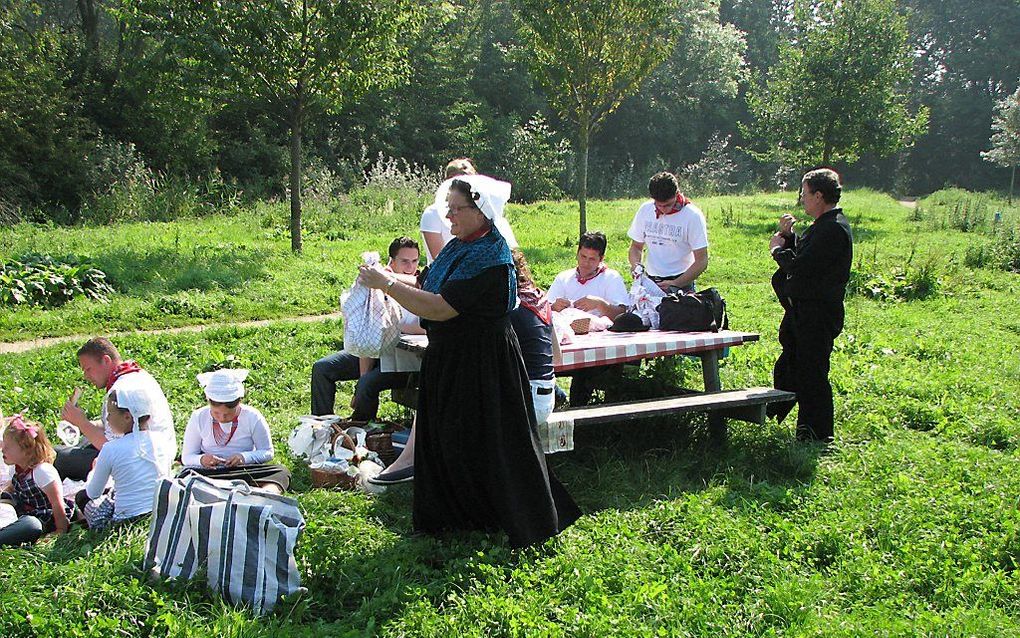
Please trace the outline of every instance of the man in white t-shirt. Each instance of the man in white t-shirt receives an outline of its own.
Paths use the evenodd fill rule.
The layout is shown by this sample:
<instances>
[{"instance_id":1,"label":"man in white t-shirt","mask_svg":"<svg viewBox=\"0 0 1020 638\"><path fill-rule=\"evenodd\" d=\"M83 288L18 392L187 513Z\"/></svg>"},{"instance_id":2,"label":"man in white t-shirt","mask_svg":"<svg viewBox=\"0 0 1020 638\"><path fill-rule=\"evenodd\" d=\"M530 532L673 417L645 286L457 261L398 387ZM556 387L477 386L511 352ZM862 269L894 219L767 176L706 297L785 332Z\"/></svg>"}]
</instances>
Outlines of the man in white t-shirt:
<instances>
[{"instance_id":1,"label":"man in white t-shirt","mask_svg":"<svg viewBox=\"0 0 1020 638\"><path fill-rule=\"evenodd\" d=\"M650 178L649 192L653 200L640 205L627 234L633 240L628 255L632 273L637 276L644 252L646 251L644 273L664 291L669 292L672 288L692 292L697 277L706 270L709 262L707 228L704 215L693 203L680 192L677 178L669 172L661 172Z\"/></svg>"},{"instance_id":2,"label":"man in white t-shirt","mask_svg":"<svg viewBox=\"0 0 1020 638\"><path fill-rule=\"evenodd\" d=\"M576 268L563 271L556 277L547 294L552 304L552 310L557 312L571 306L592 314L613 319L627 308L630 302L629 294L623 279L617 271L607 267L604 262L607 240L602 232L588 232L579 237Z\"/></svg>"},{"instance_id":3,"label":"man in white t-shirt","mask_svg":"<svg viewBox=\"0 0 1020 638\"><path fill-rule=\"evenodd\" d=\"M104 388L107 395L121 384L127 383L145 393L152 410L148 424L154 444L159 445L161 454L166 454L171 458L176 457L177 445L172 413L166 398L158 382L133 360L123 360L118 350L110 340L104 337L96 337L85 343L77 352L78 361L86 380L98 388ZM61 410L61 418L79 428L85 440L80 446L57 446L54 465L61 477L76 480L85 480L100 450L106 442L122 436L109 428L106 400L103 401L100 421L92 421L78 405L80 390L76 388Z\"/></svg>"},{"instance_id":4,"label":"man in white t-shirt","mask_svg":"<svg viewBox=\"0 0 1020 638\"><path fill-rule=\"evenodd\" d=\"M335 414L335 399L337 384L343 381L357 381L354 395L352 420L369 421L376 419L379 405L379 394L384 390L407 386L409 373L405 372L382 372L379 359L368 359L364 360L343 350L319 359L313 364L311 378L311 414L316 415ZM392 241L388 249L389 258L387 269L403 283L416 287L420 253L418 243L409 237L399 237ZM400 331L405 334L424 334L417 317L404 308Z\"/></svg>"}]
</instances>

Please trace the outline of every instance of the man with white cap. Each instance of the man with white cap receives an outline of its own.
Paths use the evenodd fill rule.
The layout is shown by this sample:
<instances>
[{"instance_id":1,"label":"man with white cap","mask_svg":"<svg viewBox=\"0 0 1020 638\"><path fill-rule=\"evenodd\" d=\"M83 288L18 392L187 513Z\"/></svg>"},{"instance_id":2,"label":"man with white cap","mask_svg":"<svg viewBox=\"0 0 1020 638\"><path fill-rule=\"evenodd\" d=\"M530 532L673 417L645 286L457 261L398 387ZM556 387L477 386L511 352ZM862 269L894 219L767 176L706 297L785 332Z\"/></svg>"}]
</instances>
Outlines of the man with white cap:
<instances>
[{"instance_id":1,"label":"man with white cap","mask_svg":"<svg viewBox=\"0 0 1020 638\"><path fill-rule=\"evenodd\" d=\"M155 443L172 456L176 456L177 444L172 413L166 398L158 382L134 360L123 360L118 350L110 340L104 337L96 337L85 343L77 352L77 359L86 380L98 388L104 388L107 394L128 383L145 393L152 409L148 427ZM78 404L80 390L76 388L61 410L61 418L77 427L85 437L80 446L56 446L57 457L53 464L61 477L84 481L104 444L120 436L109 427L107 403L104 399L100 421L91 421Z\"/></svg>"},{"instance_id":2,"label":"man with white cap","mask_svg":"<svg viewBox=\"0 0 1020 638\"><path fill-rule=\"evenodd\" d=\"M192 473L227 480L243 480L251 485L279 493L289 488L290 472L284 466L268 463L273 459L275 452L267 421L260 411L239 401L245 394L244 382L249 372L243 369L224 369L198 375L198 382L204 390L208 404L193 411L186 428L182 450L182 462L186 468L177 476L184 477Z\"/></svg>"}]
</instances>

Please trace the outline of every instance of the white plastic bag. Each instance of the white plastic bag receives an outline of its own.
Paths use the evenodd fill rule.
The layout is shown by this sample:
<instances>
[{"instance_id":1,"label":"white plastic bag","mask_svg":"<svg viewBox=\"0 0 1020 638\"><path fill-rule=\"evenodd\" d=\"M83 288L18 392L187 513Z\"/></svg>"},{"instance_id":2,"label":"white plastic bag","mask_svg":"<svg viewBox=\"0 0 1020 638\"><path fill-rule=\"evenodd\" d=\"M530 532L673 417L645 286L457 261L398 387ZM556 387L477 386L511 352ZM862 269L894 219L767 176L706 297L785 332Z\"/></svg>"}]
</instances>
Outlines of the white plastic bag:
<instances>
[{"instance_id":1,"label":"white plastic bag","mask_svg":"<svg viewBox=\"0 0 1020 638\"><path fill-rule=\"evenodd\" d=\"M634 280L630 289L631 303L630 311L639 316L644 324L653 330L659 328L659 315L657 309L661 299L665 295L659 287L643 274Z\"/></svg>"},{"instance_id":2,"label":"white plastic bag","mask_svg":"<svg viewBox=\"0 0 1020 638\"><path fill-rule=\"evenodd\" d=\"M400 305L380 290L366 288L355 281L351 288L341 297L341 308L344 318L344 351L359 357L379 358L382 352L395 346L400 337L400 325L402 314ZM363 262L369 266L379 263L379 253L362 253Z\"/></svg>"},{"instance_id":3,"label":"white plastic bag","mask_svg":"<svg viewBox=\"0 0 1020 638\"><path fill-rule=\"evenodd\" d=\"M330 456L330 441L332 433L331 425L342 420L340 416L332 415L326 416L299 416L299 425L293 429L288 438L288 446L293 456L306 459L313 464L322 462Z\"/></svg>"}]
</instances>

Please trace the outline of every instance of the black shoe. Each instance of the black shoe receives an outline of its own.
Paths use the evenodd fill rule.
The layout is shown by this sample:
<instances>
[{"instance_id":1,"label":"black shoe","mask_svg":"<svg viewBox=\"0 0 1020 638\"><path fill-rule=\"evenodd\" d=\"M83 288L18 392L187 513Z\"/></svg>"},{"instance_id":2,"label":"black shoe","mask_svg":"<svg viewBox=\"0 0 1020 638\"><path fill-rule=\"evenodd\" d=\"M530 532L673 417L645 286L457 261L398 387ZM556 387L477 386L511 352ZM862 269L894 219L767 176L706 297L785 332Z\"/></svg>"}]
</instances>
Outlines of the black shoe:
<instances>
[{"instance_id":1,"label":"black shoe","mask_svg":"<svg viewBox=\"0 0 1020 638\"><path fill-rule=\"evenodd\" d=\"M414 475L414 466L408 466L398 470L390 471L386 471L368 479L368 482L375 485L389 485L413 481Z\"/></svg>"}]
</instances>

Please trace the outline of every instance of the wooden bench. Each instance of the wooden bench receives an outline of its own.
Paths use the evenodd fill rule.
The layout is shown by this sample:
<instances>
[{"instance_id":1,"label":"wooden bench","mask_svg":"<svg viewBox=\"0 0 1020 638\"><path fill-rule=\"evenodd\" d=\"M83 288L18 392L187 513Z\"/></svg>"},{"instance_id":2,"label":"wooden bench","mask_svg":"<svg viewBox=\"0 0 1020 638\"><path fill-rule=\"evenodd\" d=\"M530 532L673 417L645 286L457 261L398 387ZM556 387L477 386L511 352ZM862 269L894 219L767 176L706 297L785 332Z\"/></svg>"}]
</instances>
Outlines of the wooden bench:
<instances>
[{"instance_id":1,"label":"wooden bench","mask_svg":"<svg viewBox=\"0 0 1020 638\"><path fill-rule=\"evenodd\" d=\"M658 416L698 412L708 412L710 436L717 443L722 443L726 437L725 419L730 418L760 424L765 422L767 405L795 401L795 394L771 388L758 387L738 390L699 393L634 402L594 405L553 412L540 430L546 452L567 451L573 448L573 427L580 424L589 424L621 421Z\"/></svg>"},{"instance_id":2,"label":"wooden bench","mask_svg":"<svg viewBox=\"0 0 1020 638\"><path fill-rule=\"evenodd\" d=\"M649 400L610 404L593 405L553 412L547 422L554 424L571 420L574 424L611 422L672 414L695 412L714 412L719 416L760 424L764 423L766 406L771 403L794 401L794 393L763 387L695 394Z\"/></svg>"}]
</instances>

